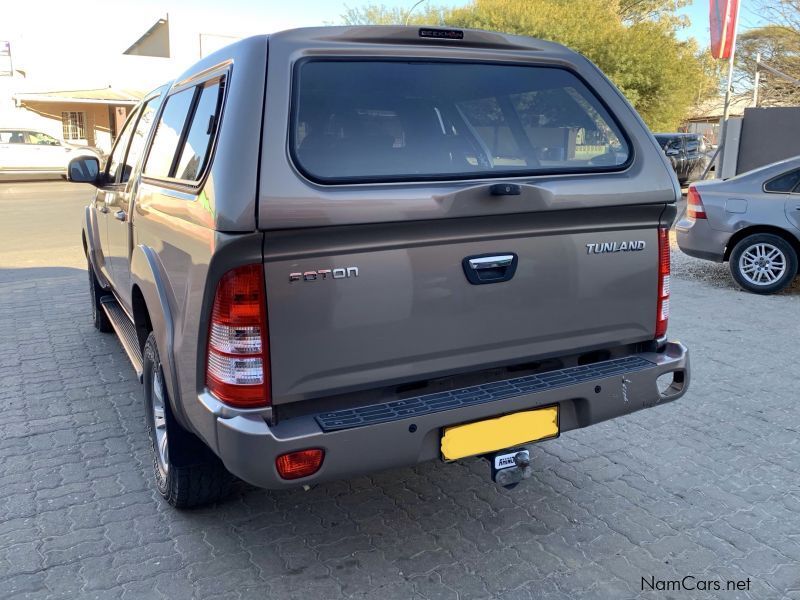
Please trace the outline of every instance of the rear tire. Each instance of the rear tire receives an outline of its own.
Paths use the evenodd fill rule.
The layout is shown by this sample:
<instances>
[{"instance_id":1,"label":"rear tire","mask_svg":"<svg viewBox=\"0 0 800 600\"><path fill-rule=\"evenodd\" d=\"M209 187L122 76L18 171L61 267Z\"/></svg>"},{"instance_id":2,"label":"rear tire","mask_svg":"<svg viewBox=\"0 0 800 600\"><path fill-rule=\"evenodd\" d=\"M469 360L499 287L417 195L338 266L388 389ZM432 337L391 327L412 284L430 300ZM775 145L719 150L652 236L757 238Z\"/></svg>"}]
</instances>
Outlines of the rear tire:
<instances>
[{"instance_id":1,"label":"rear tire","mask_svg":"<svg viewBox=\"0 0 800 600\"><path fill-rule=\"evenodd\" d=\"M748 236L738 242L730 255L729 266L733 278L740 287L748 291L758 294L772 294L780 291L785 288L791 283L798 271L798 259L796 251L787 241L775 234L762 233Z\"/></svg>"},{"instance_id":2,"label":"rear tire","mask_svg":"<svg viewBox=\"0 0 800 600\"><path fill-rule=\"evenodd\" d=\"M101 332L106 333L111 332L113 329L109 318L101 306L100 300L104 295L96 276L91 262L89 262L88 267L89 287L92 312L92 319L95 328Z\"/></svg>"},{"instance_id":3,"label":"rear tire","mask_svg":"<svg viewBox=\"0 0 800 600\"><path fill-rule=\"evenodd\" d=\"M172 414L164 380L164 375L154 335L151 331L146 341L143 356L144 399L147 427L151 442L151 448L155 480L158 491L169 504L177 508L191 508L219 501L228 495L233 478L218 458L197 437L180 426Z\"/></svg>"}]
</instances>

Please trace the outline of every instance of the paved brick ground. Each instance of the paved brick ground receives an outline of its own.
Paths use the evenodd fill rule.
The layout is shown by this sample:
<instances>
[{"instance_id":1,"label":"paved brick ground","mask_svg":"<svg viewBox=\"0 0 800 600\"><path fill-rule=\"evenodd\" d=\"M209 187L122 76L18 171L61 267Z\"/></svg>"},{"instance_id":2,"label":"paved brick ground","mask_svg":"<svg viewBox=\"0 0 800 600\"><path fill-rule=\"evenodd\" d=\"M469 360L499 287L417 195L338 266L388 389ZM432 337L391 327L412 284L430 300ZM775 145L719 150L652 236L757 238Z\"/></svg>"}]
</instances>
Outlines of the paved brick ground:
<instances>
[{"instance_id":1,"label":"paved brick ground","mask_svg":"<svg viewBox=\"0 0 800 600\"><path fill-rule=\"evenodd\" d=\"M195 512L176 512L162 502L152 486L139 387L115 337L94 332L88 318L85 273L61 254L45 265L0 269L0 598L364 598L397 599L542 598L800 598L800 422L797 385L800 330L800 283L781 296L763 298L735 291L723 268L675 255L671 334L692 347L693 377L691 392L681 401L561 437L534 447L535 478L511 492L489 483L483 460L451 465L433 463L300 491L271 493L240 486L228 503ZM749 592L642 591L641 577L671 580L687 576L717 581L750 579Z\"/></svg>"}]
</instances>

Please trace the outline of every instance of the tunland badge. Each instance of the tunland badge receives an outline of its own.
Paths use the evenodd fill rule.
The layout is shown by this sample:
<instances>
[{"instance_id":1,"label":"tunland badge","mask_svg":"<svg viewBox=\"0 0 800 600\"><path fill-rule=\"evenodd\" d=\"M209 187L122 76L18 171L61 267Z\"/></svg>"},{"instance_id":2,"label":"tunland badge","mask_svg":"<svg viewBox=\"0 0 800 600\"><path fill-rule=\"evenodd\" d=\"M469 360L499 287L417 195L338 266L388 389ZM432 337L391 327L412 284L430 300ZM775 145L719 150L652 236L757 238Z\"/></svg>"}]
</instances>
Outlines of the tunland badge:
<instances>
[{"instance_id":1,"label":"tunland badge","mask_svg":"<svg viewBox=\"0 0 800 600\"><path fill-rule=\"evenodd\" d=\"M622 252L639 251L644 250L646 246L646 242L641 240L637 241L609 242L597 243L586 243L587 254L594 254L618 252Z\"/></svg>"},{"instance_id":2,"label":"tunland badge","mask_svg":"<svg viewBox=\"0 0 800 600\"><path fill-rule=\"evenodd\" d=\"M289 282L302 281L312 281L328 279L339 279L355 277L359 277L359 271L358 267L348 267L344 268L322 269L300 272L289 273Z\"/></svg>"}]
</instances>

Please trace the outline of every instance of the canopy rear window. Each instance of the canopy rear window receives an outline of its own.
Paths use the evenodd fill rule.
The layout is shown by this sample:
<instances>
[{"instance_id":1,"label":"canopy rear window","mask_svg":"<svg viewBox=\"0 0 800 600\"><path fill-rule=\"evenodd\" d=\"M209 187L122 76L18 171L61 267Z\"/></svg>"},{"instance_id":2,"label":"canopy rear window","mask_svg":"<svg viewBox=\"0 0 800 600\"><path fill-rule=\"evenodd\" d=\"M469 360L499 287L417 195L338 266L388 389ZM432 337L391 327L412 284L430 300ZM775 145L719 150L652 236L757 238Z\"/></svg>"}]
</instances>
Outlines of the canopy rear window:
<instances>
[{"instance_id":1,"label":"canopy rear window","mask_svg":"<svg viewBox=\"0 0 800 600\"><path fill-rule=\"evenodd\" d=\"M312 180L328 183L476 178L617 170L627 165L631 152L619 127L597 98L575 74L561 68L481 63L365 60L311 60L299 63L296 73L290 146L295 164Z\"/></svg>"}]
</instances>

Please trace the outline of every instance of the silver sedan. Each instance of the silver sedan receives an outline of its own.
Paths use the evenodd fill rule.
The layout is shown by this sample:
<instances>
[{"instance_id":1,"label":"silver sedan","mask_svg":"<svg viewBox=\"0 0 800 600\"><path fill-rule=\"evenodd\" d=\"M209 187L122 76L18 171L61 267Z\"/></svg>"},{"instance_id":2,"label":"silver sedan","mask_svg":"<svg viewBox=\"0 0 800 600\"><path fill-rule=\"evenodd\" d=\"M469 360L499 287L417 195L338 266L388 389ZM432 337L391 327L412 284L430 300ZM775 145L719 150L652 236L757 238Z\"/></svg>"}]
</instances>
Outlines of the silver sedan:
<instances>
[{"instance_id":1,"label":"silver sedan","mask_svg":"<svg viewBox=\"0 0 800 600\"><path fill-rule=\"evenodd\" d=\"M699 181L688 188L686 213L676 226L677 242L682 251L692 256L717 262L728 261L733 279L742 288L755 293L766 294L778 292L790 284L798 272L798 256L800 252L800 156L752 170L728 180Z\"/></svg>"}]
</instances>

